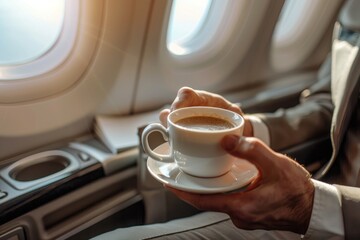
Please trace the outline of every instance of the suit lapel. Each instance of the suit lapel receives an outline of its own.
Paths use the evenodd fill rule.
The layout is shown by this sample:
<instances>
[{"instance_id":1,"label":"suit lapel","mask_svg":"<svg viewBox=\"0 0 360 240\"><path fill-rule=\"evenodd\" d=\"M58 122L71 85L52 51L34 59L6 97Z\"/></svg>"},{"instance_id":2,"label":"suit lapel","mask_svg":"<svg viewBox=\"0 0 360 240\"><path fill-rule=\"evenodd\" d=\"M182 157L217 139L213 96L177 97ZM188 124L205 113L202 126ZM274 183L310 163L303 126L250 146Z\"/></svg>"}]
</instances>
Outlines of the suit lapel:
<instances>
[{"instance_id":1,"label":"suit lapel","mask_svg":"<svg viewBox=\"0 0 360 240\"><path fill-rule=\"evenodd\" d=\"M332 98L334 105L334 110L332 122L331 131L333 142L336 152L337 152L350 118L352 110L357 102L358 92L357 85L360 73L359 41L356 42L358 43L354 46L345 41L335 40L333 46L332 81L331 89L332 91Z\"/></svg>"},{"instance_id":2,"label":"suit lapel","mask_svg":"<svg viewBox=\"0 0 360 240\"><path fill-rule=\"evenodd\" d=\"M331 85L332 99L334 105L334 109L331 127L331 136L333 151L331 159L315 176L316 179L324 176L334 162L337 155L351 116L353 110L355 106L359 92L359 81L358 81L360 74L360 54L359 50L360 40L356 32L356 34L352 41L344 40L340 38L334 40L332 51L332 71L331 75L332 79Z\"/></svg>"}]
</instances>

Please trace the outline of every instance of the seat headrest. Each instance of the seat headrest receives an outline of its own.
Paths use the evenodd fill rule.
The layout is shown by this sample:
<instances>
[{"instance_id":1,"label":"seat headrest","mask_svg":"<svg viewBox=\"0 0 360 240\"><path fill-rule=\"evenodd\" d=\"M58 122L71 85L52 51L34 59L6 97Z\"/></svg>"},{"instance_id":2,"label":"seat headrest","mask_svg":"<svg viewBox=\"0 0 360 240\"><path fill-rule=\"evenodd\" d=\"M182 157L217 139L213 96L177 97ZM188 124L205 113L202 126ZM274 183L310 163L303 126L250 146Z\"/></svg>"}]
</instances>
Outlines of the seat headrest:
<instances>
[{"instance_id":1,"label":"seat headrest","mask_svg":"<svg viewBox=\"0 0 360 240\"><path fill-rule=\"evenodd\" d=\"M340 11L339 17L339 21L341 25L345 28L356 32L360 32L360 1L358 0L347 0Z\"/></svg>"}]
</instances>

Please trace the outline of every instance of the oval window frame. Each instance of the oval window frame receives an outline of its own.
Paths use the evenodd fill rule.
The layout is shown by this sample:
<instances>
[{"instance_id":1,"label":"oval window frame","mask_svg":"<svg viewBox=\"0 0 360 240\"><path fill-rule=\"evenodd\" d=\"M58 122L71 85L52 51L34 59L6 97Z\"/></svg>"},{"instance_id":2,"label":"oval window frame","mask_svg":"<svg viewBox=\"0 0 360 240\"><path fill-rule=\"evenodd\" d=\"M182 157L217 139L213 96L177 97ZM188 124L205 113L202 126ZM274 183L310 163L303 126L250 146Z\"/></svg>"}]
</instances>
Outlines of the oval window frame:
<instances>
[{"instance_id":1,"label":"oval window frame","mask_svg":"<svg viewBox=\"0 0 360 240\"><path fill-rule=\"evenodd\" d=\"M166 39L171 10L171 3L164 19L163 28L160 39L158 53L158 63L161 70L162 76L168 76L175 80L170 82L164 81L165 84L172 89L177 89L184 85L190 85L197 87L198 84L190 79L199 79L199 86L204 87L204 78L203 71L209 72L206 79L206 85L210 86L218 83L225 78L225 74L235 69L247 53L247 46L250 46L255 36L255 31L245 23L251 19L256 21L256 25L260 23L262 18L261 14L268 4L258 4L252 0L242 1L218 0L213 0L212 5L210 7L208 17L198 35L189 41L187 45L195 45L199 42L204 42L204 44L194 47L191 53L184 55L177 55L173 54L168 50ZM247 13L252 9L260 7L259 12L261 12L259 16L251 16ZM215 38L221 34L220 40ZM246 37L244 39L244 33L248 33Z\"/></svg>"},{"instance_id":2,"label":"oval window frame","mask_svg":"<svg viewBox=\"0 0 360 240\"><path fill-rule=\"evenodd\" d=\"M295 68L300 64L304 62L307 58L318 45L324 34L332 24L333 19L336 15L343 0L332 1L322 0L305 0L302 2L303 8L299 10L303 12L307 11L307 19L297 19L291 28L292 29L296 29L296 31L292 30L287 34L281 34L284 36L279 39L275 29L271 45L270 58L270 63L273 69L280 72L289 71Z\"/></svg>"},{"instance_id":3,"label":"oval window frame","mask_svg":"<svg viewBox=\"0 0 360 240\"><path fill-rule=\"evenodd\" d=\"M91 11L81 11L81 0L66 0L63 28L56 43L48 52L35 60L24 64L11 66L4 66L0 67L0 103L5 104L9 104L27 102L42 99L59 93L69 88L78 82L91 60L91 55L93 55L96 49L97 43L96 37L98 37L100 30L95 28L87 27L85 32L79 26L88 22L101 21L101 19L92 19Z\"/></svg>"}]
</instances>

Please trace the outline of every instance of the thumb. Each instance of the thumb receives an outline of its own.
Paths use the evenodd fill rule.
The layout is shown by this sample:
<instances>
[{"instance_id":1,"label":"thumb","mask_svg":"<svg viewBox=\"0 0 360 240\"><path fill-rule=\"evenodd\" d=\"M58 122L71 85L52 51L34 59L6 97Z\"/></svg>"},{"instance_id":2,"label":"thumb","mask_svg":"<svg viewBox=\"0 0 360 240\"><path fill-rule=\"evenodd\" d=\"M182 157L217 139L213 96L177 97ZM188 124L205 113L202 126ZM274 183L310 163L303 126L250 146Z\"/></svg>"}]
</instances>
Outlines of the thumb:
<instances>
[{"instance_id":1,"label":"thumb","mask_svg":"<svg viewBox=\"0 0 360 240\"><path fill-rule=\"evenodd\" d=\"M240 137L236 135L228 135L223 138L221 142L221 147L233 156L247 160L255 165L259 170L262 174L268 170L273 168L277 161L279 154L270 149L269 147L257 138L249 137Z\"/></svg>"}]
</instances>

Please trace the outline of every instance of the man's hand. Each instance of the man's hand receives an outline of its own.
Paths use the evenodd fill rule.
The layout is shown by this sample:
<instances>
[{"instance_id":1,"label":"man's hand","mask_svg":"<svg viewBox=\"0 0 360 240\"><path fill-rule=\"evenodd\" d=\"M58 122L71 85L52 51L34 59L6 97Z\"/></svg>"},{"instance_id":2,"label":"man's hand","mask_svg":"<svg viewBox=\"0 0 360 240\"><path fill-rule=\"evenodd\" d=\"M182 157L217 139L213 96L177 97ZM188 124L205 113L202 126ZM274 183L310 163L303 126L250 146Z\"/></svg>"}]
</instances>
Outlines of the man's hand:
<instances>
[{"instance_id":1,"label":"man's hand","mask_svg":"<svg viewBox=\"0 0 360 240\"><path fill-rule=\"evenodd\" d=\"M239 158L245 159L254 164L259 169L259 175L248 187L245 191L229 193L205 195L185 192L168 187L168 189L177 195L178 197L201 210L215 211L227 213L238 228L247 229L286 230L301 234L305 233L308 227L311 215L314 195L314 187L309 174L304 168L295 161L284 155L277 153L272 150L259 140L255 138L248 138L231 135L225 137L222 142L222 147L231 154Z\"/></svg>"},{"instance_id":2,"label":"man's hand","mask_svg":"<svg viewBox=\"0 0 360 240\"><path fill-rule=\"evenodd\" d=\"M221 96L217 94L211 93L206 91L196 90L188 87L184 87L179 90L175 99L171 105L170 109L166 109L162 110L159 117L162 124L165 126L167 125L167 117L171 111L181 108L195 106L208 106L222 108L238 113L244 116L242 111L239 106L230 102ZM251 122L245 118L244 136L253 136L253 132Z\"/></svg>"}]
</instances>

